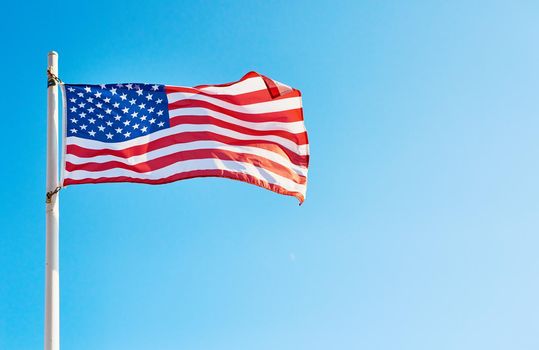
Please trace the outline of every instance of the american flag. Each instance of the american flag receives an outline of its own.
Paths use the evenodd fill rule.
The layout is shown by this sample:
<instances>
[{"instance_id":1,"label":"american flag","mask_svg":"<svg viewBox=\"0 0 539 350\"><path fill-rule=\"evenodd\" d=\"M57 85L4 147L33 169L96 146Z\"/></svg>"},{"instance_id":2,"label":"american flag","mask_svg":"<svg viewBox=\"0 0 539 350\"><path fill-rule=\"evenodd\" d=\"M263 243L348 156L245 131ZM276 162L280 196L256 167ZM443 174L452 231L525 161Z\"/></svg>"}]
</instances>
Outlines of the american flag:
<instances>
[{"instance_id":1,"label":"american flag","mask_svg":"<svg viewBox=\"0 0 539 350\"><path fill-rule=\"evenodd\" d=\"M251 71L237 82L219 85L204 85L193 87L179 87L156 84L131 83L91 85L81 84L63 84L64 110L64 146L62 186L90 183L125 182L160 184L196 177L222 177L251 183L278 193L297 197L301 203L305 198L309 157L308 139L304 123L300 91Z\"/></svg>"}]
</instances>

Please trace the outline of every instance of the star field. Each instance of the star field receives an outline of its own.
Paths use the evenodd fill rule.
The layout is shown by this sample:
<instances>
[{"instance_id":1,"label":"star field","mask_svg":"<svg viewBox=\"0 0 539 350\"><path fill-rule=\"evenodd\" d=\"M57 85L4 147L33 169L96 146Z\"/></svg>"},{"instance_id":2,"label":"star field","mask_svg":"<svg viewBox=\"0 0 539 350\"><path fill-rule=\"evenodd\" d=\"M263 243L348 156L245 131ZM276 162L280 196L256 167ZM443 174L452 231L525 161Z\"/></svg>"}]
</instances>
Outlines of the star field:
<instances>
[{"instance_id":1,"label":"star field","mask_svg":"<svg viewBox=\"0 0 539 350\"><path fill-rule=\"evenodd\" d=\"M121 142L152 133L169 127L168 103L164 89L164 85L152 84L140 84L129 83L125 84L75 85L65 84L65 91L67 107L66 122L66 136L73 136L105 142Z\"/></svg>"}]
</instances>

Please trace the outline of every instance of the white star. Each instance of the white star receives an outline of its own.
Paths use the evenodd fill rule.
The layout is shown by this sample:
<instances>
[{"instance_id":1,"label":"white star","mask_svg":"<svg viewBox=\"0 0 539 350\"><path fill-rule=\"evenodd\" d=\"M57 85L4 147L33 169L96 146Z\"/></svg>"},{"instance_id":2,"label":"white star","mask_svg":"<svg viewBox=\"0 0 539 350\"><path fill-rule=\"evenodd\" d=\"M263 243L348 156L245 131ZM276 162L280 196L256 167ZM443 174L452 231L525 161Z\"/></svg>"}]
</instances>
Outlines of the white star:
<instances>
[{"instance_id":1,"label":"white star","mask_svg":"<svg viewBox=\"0 0 539 350\"><path fill-rule=\"evenodd\" d=\"M128 113L129 109L128 107L124 107L122 110L122 111L124 114Z\"/></svg>"},{"instance_id":2,"label":"white star","mask_svg":"<svg viewBox=\"0 0 539 350\"><path fill-rule=\"evenodd\" d=\"M154 109L154 107L150 107L149 109L148 107L148 112L151 113L153 113Z\"/></svg>"},{"instance_id":3,"label":"white star","mask_svg":"<svg viewBox=\"0 0 539 350\"><path fill-rule=\"evenodd\" d=\"M162 116L163 114L163 110L161 110L157 112L158 117L159 116Z\"/></svg>"},{"instance_id":4,"label":"white star","mask_svg":"<svg viewBox=\"0 0 539 350\"><path fill-rule=\"evenodd\" d=\"M97 108L102 108L102 103L98 102L96 105Z\"/></svg>"},{"instance_id":5,"label":"white star","mask_svg":"<svg viewBox=\"0 0 539 350\"><path fill-rule=\"evenodd\" d=\"M99 114L96 116L100 119L103 119L105 117L101 114Z\"/></svg>"},{"instance_id":6,"label":"white star","mask_svg":"<svg viewBox=\"0 0 539 350\"><path fill-rule=\"evenodd\" d=\"M71 98L70 101L70 102L75 103L76 101L76 99L75 98Z\"/></svg>"},{"instance_id":7,"label":"white star","mask_svg":"<svg viewBox=\"0 0 539 350\"><path fill-rule=\"evenodd\" d=\"M98 127L99 131L103 132L105 129L105 127L101 125L99 126Z\"/></svg>"},{"instance_id":8,"label":"white star","mask_svg":"<svg viewBox=\"0 0 539 350\"><path fill-rule=\"evenodd\" d=\"M155 123L156 119L154 118L153 118L149 120L150 124L151 124Z\"/></svg>"},{"instance_id":9,"label":"white star","mask_svg":"<svg viewBox=\"0 0 539 350\"><path fill-rule=\"evenodd\" d=\"M135 92L140 96L144 95L143 94L143 90L140 89Z\"/></svg>"},{"instance_id":10,"label":"white star","mask_svg":"<svg viewBox=\"0 0 539 350\"><path fill-rule=\"evenodd\" d=\"M137 123L132 126L134 130L135 129L138 129L139 128L139 124Z\"/></svg>"},{"instance_id":11,"label":"white star","mask_svg":"<svg viewBox=\"0 0 539 350\"><path fill-rule=\"evenodd\" d=\"M112 110L109 108L108 107L105 111L106 114L111 114Z\"/></svg>"},{"instance_id":12,"label":"white star","mask_svg":"<svg viewBox=\"0 0 539 350\"><path fill-rule=\"evenodd\" d=\"M88 120L91 124L94 124L96 120L97 119L91 118Z\"/></svg>"},{"instance_id":13,"label":"white star","mask_svg":"<svg viewBox=\"0 0 539 350\"><path fill-rule=\"evenodd\" d=\"M106 87L106 85L104 84L100 84L100 87L103 89L107 88Z\"/></svg>"},{"instance_id":14,"label":"white star","mask_svg":"<svg viewBox=\"0 0 539 350\"><path fill-rule=\"evenodd\" d=\"M123 85L119 83L115 85L119 88L123 87Z\"/></svg>"},{"instance_id":15,"label":"white star","mask_svg":"<svg viewBox=\"0 0 539 350\"><path fill-rule=\"evenodd\" d=\"M93 113L95 109L93 107L89 107L91 108L88 108L88 112L91 113Z\"/></svg>"},{"instance_id":16,"label":"white star","mask_svg":"<svg viewBox=\"0 0 539 350\"><path fill-rule=\"evenodd\" d=\"M77 110L77 108L75 107L71 107L70 110L72 112L76 112Z\"/></svg>"},{"instance_id":17,"label":"white star","mask_svg":"<svg viewBox=\"0 0 539 350\"><path fill-rule=\"evenodd\" d=\"M80 92L76 94L80 97L83 97L84 95L84 93Z\"/></svg>"},{"instance_id":18,"label":"white star","mask_svg":"<svg viewBox=\"0 0 539 350\"><path fill-rule=\"evenodd\" d=\"M126 138L130 136L131 132L128 132L124 133L124 135Z\"/></svg>"},{"instance_id":19,"label":"white star","mask_svg":"<svg viewBox=\"0 0 539 350\"><path fill-rule=\"evenodd\" d=\"M108 98L105 98L103 99L105 103L109 103L110 102L110 98L106 97Z\"/></svg>"},{"instance_id":20,"label":"white star","mask_svg":"<svg viewBox=\"0 0 539 350\"><path fill-rule=\"evenodd\" d=\"M143 103L142 102L139 106L140 109L144 109L145 108L145 104Z\"/></svg>"},{"instance_id":21,"label":"white star","mask_svg":"<svg viewBox=\"0 0 539 350\"><path fill-rule=\"evenodd\" d=\"M75 118L72 118L70 119L72 123L76 123L79 121Z\"/></svg>"},{"instance_id":22,"label":"white star","mask_svg":"<svg viewBox=\"0 0 539 350\"><path fill-rule=\"evenodd\" d=\"M86 99L89 103L92 103L93 102L93 98L91 97L90 97Z\"/></svg>"},{"instance_id":23,"label":"white star","mask_svg":"<svg viewBox=\"0 0 539 350\"><path fill-rule=\"evenodd\" d=\"M106 122L107 126L112 126L113 124L113 122L109 121Z\"/></svg>"},{"instance_id":24,"label":"white star","mask_svg":"<svg viewBox=\"0 0 539 350\"><path fill-rule=\"evenodd\" d=\"M145 126L141 128L141 132L144 133L147 131L147 127Z\"/></svg>"},{"instance_id":25,"label":"white star","mask_svg":"<svg viewBox=\"0 0 539 350\"><path fill-rule=\"evenodd\" d=\"M73 128L69 130L73 133L77 133L77 129Z\"/></svg>"},{"instance_id":26,"label":"white star","mask_svg":"<svg viewBox=\"0 0 539 350\"><path fill-rule=\"evenodd\" d=\"M129 91L130 90L132 89L132 84L130 83L125 85Z\"/></svg>"},{"instance_id":27,"label":"white star","mask_svg":"<svg viewBox=\"0 0 539 350\"><path fill-rule=\"evenodd\" d=\"M157 102L155 103L160 104L163 100L162 99L159 99L155 101Z\"/></svg>"},{"instance_id":28,"label":"white star","mask_svg":"<svg viewBox=\"0 0 539 350\"><path fill-rule=\"evenodd\" d=\"M77 105L81 108L82 108L86 105L84 104L86 103L82 102Z\"/></svg>"},{"instance_id":29,"label":"white star","mask_svg":"<svg viewBox=\"0 0 539 350\"><path fill-rule=\"evenodd\" d=\"M100 98L102 94L101 92L97 92L93 95L97 98Z\"/></svg>"},{"instance_id":30,"label":"white star","mask_svg":"<svg viewBox=\"0 0 539 350\"><path fill-rule=\"evenodd\" d=\"M91 88L88 86L87 86L84 88L87 93L90 93L91 92Z\"/></svg>"},{"instance_id":31,"label":"white star","mask_svg":"<svg viewBox=\"0 0 539 350\"><path fill-rule=\"evenodd\" d=\"M153 95L148 93L148 95L146 97L147 100L149 101L153 99Z\"/></svg>"},{"instance_id":32,"label":"white star","mask_svg":"<svg viewBox=\"0 0 539 350\"><path fill-rule=\"evenodd\" d=\"M163 127L164 126L164 122L160 122L157 124L159 127Z\"/></svg>"},{"instance_id":33,"label":"white star","mask_svg":"<svg viewBox=\"0 0 539 350\"><path fill-rule=\"evenodd\" d=\"M71 87L68 87L68 91L73 92L75 91L75 89Z\"/></svg>"},{"instance_id":34,"label":"white star","mask_svg":"<svg viewBox=\"0 0 539 350\"><path fill-rule=\"evenodd\" d=\"M86 113L84 112L83 112L78 115L82 118L85 118L86 117Z\"/></svg>"},{"instance_id":35,"label":"white star","mask_svg":"<svg viewBox=\"0 0 539 350\"><path fill-rule=\"evenodd\" d=\"M87 125L84 124L80 126L81 130L86 130L87 126Z\"/></svg>"},{"instance_id":36,"label":"white star","mask_svg":"<svg viewBox=\"0 0 539 350\"><path fill-rule=\"evenodd\" d=\"M138 113L139 112L134 112L130 115L133 117L137 117Z\"/></svg>"},{"instance_id":37,"label":"white star","mask_svg":"<svg viewBox=\"0 0 539 350\"><path fill-rule=\"evenodd\" d=\"M117 115L113 118L117 121L120 121L121 119L122 118L118 115Z\"/></svg>"},{"instance_id":38,"label":"white star","mask_svg":"<svg viewBox=\"0 0 539 350\"><path fill-rule=\"evenodd\" d=\"M146 114L145 116L144 114L141 118L140 116L141 121L145 121L147 118Z\"/></svg>"},{"instance_id":39,"label":"white star","mask_svg":"<svg viewBox=\"0 0 539 350\"><path fill-rule=\"evenodd\" d=\"M94 137L96 132L92 130L93 131L89 131L90 136Z\"/></svg>"},{"instance_id":40,"label":"white star","mask_svg":"<svg viewBox=\"0 0 539 350\"><path fill-rule=\"evenodd\" d=\"M120 95L120 98L125 101L127 98L127 94L123 93L125 94Z\"/></svg>"},{"instance_id":41,"label":"white star","mask_svg":"<svg viewBox=\"0 0 539 350\"><path fill-rule=\"evenodd\" d=\"M111 134L110 132L106 134L107 138L108 139L112 139L113 135L114 134Z\"/></svg>"},{"instance_id":42,"label":"white star","mask_svg":"<svg viewBox=\"0 0 539 350\"><path fill-rule=\"evenodd\" d=\"M120 104L117 102L116 102L113 104L114 108L119 108Z\"/></svg>"},{"instance_id":43,"label":"white star","mask_svg":"<svg viewBox=\"0 0 539 350\"><path fill-rule=\"evenodd\" d=\"M129 122L131 121L127 120L122 123L126 126L127 126L131 123Z\"/></svg>"},{"instance_id":44,"label":"white star","mask_svg":"<svg viewBox=\"0 0 539 350\"><path fill-rule=\"evenodd\" d=\"M116 95L118 93L116 91L118 90L115 88L111 88L110 90L112 94L112 95Z\"/></svg>"},{"instance_id":45,"label":"white star","mask_svg":"<svg viewBox=\"0 0 539 350\"><path fill-rule=\"evenodd\" d=\"M159 87L160 86L156 84L152 86L152 90L157 91Z\"/></svg>"},{"instance_id":46,"label":"white star","mask_svg":"<svg viewBox=\"0 0 539 350\"><path fill-rule=\"evenodd\" d=\"M136 102L136 100L134 99L132 99L129 101L131 105L134 105Z\"/></svg>"},{"instance_id":47,"label":"white star","mask_svg":"<svg viewBox=\"0 0 539 350\"><path fill-rule=\"evenodd\" d=\"M118 128L120 127L116 128L115 130L117 133L121 133L122 132L122 128Z\"/></svg>"}]
</instances>

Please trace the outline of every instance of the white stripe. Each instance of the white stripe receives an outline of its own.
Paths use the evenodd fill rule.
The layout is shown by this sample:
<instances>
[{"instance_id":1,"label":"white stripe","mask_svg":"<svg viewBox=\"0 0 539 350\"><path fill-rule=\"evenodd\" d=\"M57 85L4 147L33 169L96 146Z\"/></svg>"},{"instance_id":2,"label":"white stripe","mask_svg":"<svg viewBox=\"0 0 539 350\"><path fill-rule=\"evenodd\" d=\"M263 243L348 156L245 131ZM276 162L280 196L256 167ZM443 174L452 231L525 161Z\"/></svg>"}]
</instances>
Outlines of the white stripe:
<instances>
[{"instance_id":1,"label":"white stripe","mask_svg":"<svg viewBox=\"0 0 539 350\"><path fill-rule=\"evenodd\" d=\"M305 195L306 185L302 185L263 168L260 168L248 163L221 160L220 159L200 159L181 161L166 167L153 171L145 173L139 173L129 170L117 168L109 170L96 172L82 170L70 171L65 171L65 179L81 180L86 179L95 179L103 177L118 177L125 176L139 179L152 180L159 180L177 174L197 170L227 170L250 175L258 179L266 181L271 184L276 184L291 192L299 192Z\"/></svg>"},{"instance_id":2,"label":"white stripe","mask_svg":"<svg viewBox=\"0 0 539 350\"><path fill-rule=\"evenodd\" d=\"M220 99L195 93L179 92L168 93L167 96L169 104L186 99L193 100L204 101L229 110L249 114L258 114L284 111L302 108L301 101L301 97L294 97L244 105L239 105L220 100Z\"/></svg>"},{"instance_id":3,"label":"white stripe","mask_svg":"<svg viewBox=\"0 0 539 350\"><path fill-rule=\"evenodd\" d=\"M265 158L288 168L302 176L307 176L307 168L293 164L286 158L278 154L261 148L244 146L233 146L215 141L195 141L193 142L176 144L149 152L144 154L126 158L110 155L102 155L91 157L81 157L71 154L66 154L66 161L73 164L96 163L103 163L111 161L117 161L129 165L135 165L143 163L178 152L203 149L213 149L224 150L239 153L251 154L256 156Z\"/></svg>"},{"instance_id":4,"label":"white stripe","mask_svg":"<svg viewBox=\"0 0 539 350\"><path fill-rule=\"evenodd\" d=\"M256 91L263 90L267 89L266 85L261 77L253 77L233 84L229 86L210 86L197 89L206 93L222 95L236 95L248 93Z\"/></svg>"},{"instance_id":5,"label":"white stripe","mask_svg":"<svg viewBox=\"0 0 539 350\"><path fill-rule=\"evenodd\" d=\"M193 116L208 116L227 122L255 130L265 131L272 130L281 130L296 134L306 132L303 121L291 122L249 122L218 112L209 109L198 107L193 108L181 108L168 111L170 117Z\"/></svg>"},{"instance_id":6,"label":"white stripe","mask_svg":"<svg viewBox=\"0 0 539 350\"><path fill-rule=\"evenodd\" d=\"M298 145L290 140L274 135L261 135L263 136L248 135L224 128L209 124L184 124L161 130L145 136L141 136L131 140L114 143L109 143L81 138L74 136L69 136L66 141L68 146L72 144L91 149L104 149L120 150L134 146L141 145L171 135L178 134L184 132L203 132L205 131L242 140L261 140L274 142L282 146L299 155L308 155L308 145Z\"/></svg>"}]
</instances>

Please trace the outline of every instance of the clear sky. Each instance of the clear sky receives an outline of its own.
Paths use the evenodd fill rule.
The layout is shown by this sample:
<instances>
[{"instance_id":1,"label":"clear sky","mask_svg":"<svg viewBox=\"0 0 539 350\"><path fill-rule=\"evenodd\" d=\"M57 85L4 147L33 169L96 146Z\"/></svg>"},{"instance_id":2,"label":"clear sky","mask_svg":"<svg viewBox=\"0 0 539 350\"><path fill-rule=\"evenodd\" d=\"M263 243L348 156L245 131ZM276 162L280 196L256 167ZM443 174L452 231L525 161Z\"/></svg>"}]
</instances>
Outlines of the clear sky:
<instances>
[{"instance_id":1,"label":"clear sky","mask_svg":"<svg viewBox=\"0 0 539 350\"><path fill-rule=\"evenodd\" d=\"M43 340L45 226L44 221L46 98L46 56L49 49L60 52L60 78L70 83L142 82L181 85L215 84L234 81L252 69L301 90L312 155L306 204L254 186L225 179L196 179L159 186L124 184L72 186L61 192L61 344L64 349L94 350L143 349L235 350L420 349L539 349L539 165L539 48L539 6L535 1L509 1L312 1L218 2L168 1L6 2L2 4L1 117L3 159L0 174L0 349L41 349Z\"/></svg>"}]
</instances>

